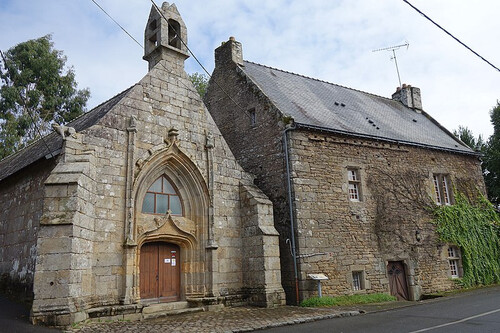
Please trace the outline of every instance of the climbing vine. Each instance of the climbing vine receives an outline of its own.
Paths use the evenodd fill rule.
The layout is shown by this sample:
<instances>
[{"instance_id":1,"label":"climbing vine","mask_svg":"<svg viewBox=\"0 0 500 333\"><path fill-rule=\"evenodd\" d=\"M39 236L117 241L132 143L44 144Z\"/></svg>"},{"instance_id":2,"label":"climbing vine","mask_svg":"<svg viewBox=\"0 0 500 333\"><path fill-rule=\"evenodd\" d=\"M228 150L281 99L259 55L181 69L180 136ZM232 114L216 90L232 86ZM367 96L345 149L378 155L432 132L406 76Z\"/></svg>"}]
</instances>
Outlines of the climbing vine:
<instances>
[{"instance_id":1,"label":"climbing vine","mask_svg":"<svg viewBox=\"0 0 500 333\"><path fill-rule=\"evenodd\" d=\"M476 285L485 285L500 282L500 219L498 214L490 202L482 195L472 202L467 199L465 195L458 193L455 197L455 204L450 206L436 206L433 211L438 235L442 241L454 244L460 247L462 254L463 276L462 281L463 287L468 287Z\"/></svg>"}]
</instances>

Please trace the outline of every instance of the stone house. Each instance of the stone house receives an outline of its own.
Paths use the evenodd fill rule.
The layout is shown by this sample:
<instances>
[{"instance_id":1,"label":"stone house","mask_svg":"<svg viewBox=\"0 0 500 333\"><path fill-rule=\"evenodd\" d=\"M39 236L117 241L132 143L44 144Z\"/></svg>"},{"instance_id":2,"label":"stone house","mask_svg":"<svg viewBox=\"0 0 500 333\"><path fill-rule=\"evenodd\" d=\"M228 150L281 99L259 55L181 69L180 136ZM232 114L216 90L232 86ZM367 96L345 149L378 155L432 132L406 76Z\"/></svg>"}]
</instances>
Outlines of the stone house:
<instances>
[{"instance_id":1,"label":"stone house","mask_svg":"<svg viewBox=\"0 0 500 333\"><path fill-rule=\"evenodd\" d=\"M281 285L278 234L274 227L272 203L254 184L252 175L241 168L184 70L184 62L188 57L186 27L175 6L165 2L160 10L153 6L145 30L145 59L149 64L149 72L136 84L68 124L22 150L0 161L0 270L3 282L33 293L32 322L61 326L95 317L107 317L113 319L141 319L169 309L222 307L226 305L249 304L272 306L283 304L285 296Z\"/></svg>"},{"instance_id":2,"label":"stone house","mask_svg":"<svg viewBox=\"0 0 500 333\"><path fill-rule=\"evenodd\" d=\"M274 224L280 235L281 272L282 282L289 303L318 294L314 274L323 274L328 280L322 281L323 295L333 295L380 292L390 292L401 299L418 300L422 294L453 288L453 280L462 274L460 248L439 241L427 206L453 204L454 192L472 193L485 192L478 154L471 150L423 110L420 89L404 85L395 92L390 99L243 60L242 45L232 37L215 50L215 67L204 101L235 156L244 169L256 176L255 183L274 203Z\"/></svg>"}]
</instances>

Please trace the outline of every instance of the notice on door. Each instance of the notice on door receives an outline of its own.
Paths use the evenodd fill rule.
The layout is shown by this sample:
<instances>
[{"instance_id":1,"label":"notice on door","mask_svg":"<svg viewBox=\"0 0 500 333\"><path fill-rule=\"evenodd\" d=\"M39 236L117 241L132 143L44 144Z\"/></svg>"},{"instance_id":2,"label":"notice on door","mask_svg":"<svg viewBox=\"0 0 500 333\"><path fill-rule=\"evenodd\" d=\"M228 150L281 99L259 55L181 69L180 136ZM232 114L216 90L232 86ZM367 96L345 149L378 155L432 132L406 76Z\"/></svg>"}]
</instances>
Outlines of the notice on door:
<instances>
[{"instance_id":1,"label":"notice on door","mask_svg":"<svg viewBox=\"0 0 500 333\"><path fill-rule=\"evenodd\" d=\"M168 264L171 263L171 259L169 258L165 258L164 261L164 263Z\"/></svg>"},{"instance_id":2,"label":"notice on door","mask_svg":"<svg viewBox=\"0 0 500 333\"><path fill-rule=\"evenodd\" d=\"M171 259L171 264L172 266L176 266L176 259L174 258Z\"/></svg>"}]
</instances>

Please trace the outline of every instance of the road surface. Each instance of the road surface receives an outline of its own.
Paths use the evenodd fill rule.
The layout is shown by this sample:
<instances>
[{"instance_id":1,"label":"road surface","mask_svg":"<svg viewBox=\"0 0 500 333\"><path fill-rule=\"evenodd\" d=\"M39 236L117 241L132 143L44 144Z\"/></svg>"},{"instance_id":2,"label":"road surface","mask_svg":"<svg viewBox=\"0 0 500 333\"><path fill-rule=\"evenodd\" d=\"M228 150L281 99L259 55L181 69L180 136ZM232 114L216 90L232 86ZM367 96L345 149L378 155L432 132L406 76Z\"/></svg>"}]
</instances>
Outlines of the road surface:
<instances>
[{"instance_id":1,"label":"road surface","mask_svg":"<svg viewBox=\"0 0 500 333\"><path fill-rule=\"evenodd\" d=\"M455 333L466 332L500 332L500 285L495 287L487 288L443 298L423 302L413 306L381 312L370 313L353 317L338 318L297 325L258 331L269 333L323 332L341 333L362 332L366 333L375 332L397 332L418 333L423 332L440 333L451 332Z\"/></svg>"}]
</instances>

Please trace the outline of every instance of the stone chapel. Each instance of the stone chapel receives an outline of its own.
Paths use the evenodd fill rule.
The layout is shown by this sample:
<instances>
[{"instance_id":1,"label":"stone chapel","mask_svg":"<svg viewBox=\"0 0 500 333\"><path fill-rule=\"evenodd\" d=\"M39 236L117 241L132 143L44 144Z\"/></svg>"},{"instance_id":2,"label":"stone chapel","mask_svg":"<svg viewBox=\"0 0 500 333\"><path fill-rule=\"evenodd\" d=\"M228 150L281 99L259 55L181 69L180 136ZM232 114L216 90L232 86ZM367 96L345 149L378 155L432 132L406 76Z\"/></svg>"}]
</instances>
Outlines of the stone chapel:
<instances>
[{"instance_id":1,"label":"stone chapel","mask_svg":"<svg viewBox=\"0 0 500 333\"><path fill-rule=\"evenodd\" d=\"M61 326L93 318L136 320L158 316L168 311L209 310L246 304L269 307L296 303L317 294L317 276L328 278L322 282L324 295L335 295L389 292L401 299L417 300L426 293L453 288L462 271L460 247L440 241L426 206L454 204L453 191L465 193L485 192L478 155L424 111L419 88L403 85L389 99L244 60L242 45L232 37L215 50L215 68L203 102L183 68L188 55L187 29L175 5L164 2L161 9L153 5L145 29L144 54L149 70L141 81L35 143L0 161L0 284L23 291L33 298L31 317L32 323Z\"/></svg>"},{"instance_id":2,"label":"stone chapel","mask_svg":"<svg viewBox=\"0 0 500 333\"><path fill-rule=\"evenodd\" d=\"M90 318L103 317L132 320L151 317L169 309L198 308L206 309L243 304L252 304L269 307L284 304L285 297L281 283L278 237L273 221L273 203L253 184L253 176L241 168L184 70L184 61L189 57L187 49L187 29L175 5L164 2L161 8L152 7L145 31L145 59L149 64L149 72L138 83L30 146L0 161L0 270L2 281L34 294L31 316L32 323L63 326Z\"/></svg>"}]
</instances>

